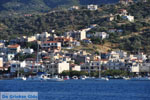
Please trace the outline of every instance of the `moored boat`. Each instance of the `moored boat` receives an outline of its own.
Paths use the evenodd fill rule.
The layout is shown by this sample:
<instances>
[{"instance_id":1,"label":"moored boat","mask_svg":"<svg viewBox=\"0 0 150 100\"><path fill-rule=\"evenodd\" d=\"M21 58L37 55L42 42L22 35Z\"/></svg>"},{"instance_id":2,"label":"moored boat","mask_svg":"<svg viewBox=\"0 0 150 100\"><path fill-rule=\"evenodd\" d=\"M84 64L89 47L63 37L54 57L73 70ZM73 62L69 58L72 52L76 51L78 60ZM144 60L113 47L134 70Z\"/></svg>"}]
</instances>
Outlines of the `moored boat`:
<instances>
[{"instance_id":1,"label":"moored boat","mask_svg":"<svg viewBox=\"0 0 150 100\"><path fill-rule=\"evenodd\" d=\"M132 78L128 77L123 77L124 80L130 80Z\"/></svg>"},{"instance_id":2,"label":"moored boat","mask_svg":"<svg viewBox=\"0 0 150 100\"><path fill-rule=\"evenodd\" d=\"M101 77L99 78L94 79L97 81L109 81L109 78Z\"/></svg>"}]
</instances>

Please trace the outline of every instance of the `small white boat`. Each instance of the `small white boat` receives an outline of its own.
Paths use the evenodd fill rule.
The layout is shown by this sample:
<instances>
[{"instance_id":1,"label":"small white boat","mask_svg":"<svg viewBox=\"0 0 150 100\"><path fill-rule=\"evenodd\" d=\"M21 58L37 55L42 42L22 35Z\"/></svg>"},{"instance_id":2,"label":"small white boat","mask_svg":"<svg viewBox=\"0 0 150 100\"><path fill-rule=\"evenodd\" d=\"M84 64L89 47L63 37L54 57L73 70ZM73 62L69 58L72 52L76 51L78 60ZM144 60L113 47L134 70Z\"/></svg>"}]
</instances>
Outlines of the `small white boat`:
<instances>
[{"instance_id":1,"label":"small white boat","mask_svg":"<svg viewBox=\"0 0 150 100\"><path fill-rule=\"evenodd\" d=\"M123 77L124 80L130 80L132 78L128 77Z\"/></svg>"},{"instance_id":2,"label":"small white boat","mask_svg":"<svg viewBox=\"0 0 150 100\"><path fill-rule=\"evenodd\" d=\"M53 77L55 78L50 78L46 79L46 81L50 81L59 82L64 81L64 80L60 78L57 78Z\"/></svg>"},{"instance_id":3,"label":"small white boat","mask_svg":"<svg viewBox=\"0 0 150 100\"><path fill-rule=\"evenodd\" d=\"M77 76L73 76L72 79L77 80L78 80L78 77Z\"/></svg>"},{"instance_id":4,"label":"small white boat","mask_svg":"<svg viewBox=\"0 0 150 100\"><path fill-rule=\"evenodd\" d=\"M87 76L83 75L84 76L80 76L81 81L82 80L86 80Z\"/></svg>"},{"instance_id":5,"label":"small white boat","mask_svg":"<svg viewBox=\"0 0 150 100\"><path fill-rule=\"evenodd\" d=\"M99 81L109 81L109 78L101 77L102 78L97 78L94 80Z\"/></svg>"},{"instance_id":6,"label":"small white boat","mask_svg":"<svg viewBox=\"0 0 150 100\"><path fill-rule=\"evenodd\" d=\"M51 74L47 74L45 75L44 75L43 79L47 81L53 81L57 82L64 81L64 79L60 78L57 76L51 78L50 75Z\"/></svg>"}]
</instances>

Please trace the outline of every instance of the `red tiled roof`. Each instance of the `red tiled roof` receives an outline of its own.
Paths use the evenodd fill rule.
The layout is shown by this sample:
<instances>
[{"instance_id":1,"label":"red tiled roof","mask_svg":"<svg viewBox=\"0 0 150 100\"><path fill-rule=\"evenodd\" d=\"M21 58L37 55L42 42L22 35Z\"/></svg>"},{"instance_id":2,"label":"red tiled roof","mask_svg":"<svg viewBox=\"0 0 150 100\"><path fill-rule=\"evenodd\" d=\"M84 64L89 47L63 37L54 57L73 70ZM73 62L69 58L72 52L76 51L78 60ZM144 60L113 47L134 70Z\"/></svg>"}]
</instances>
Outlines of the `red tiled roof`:
<instances>
[{"instance_id":1,"label":"red tiled roof","mask_svg":"<svg viewBox=\"0 0 150 100\"><path fill-rule=\"evenodd\" d=\"M16 44L14 45L8 45L8 48L17 48L21 45Z\"/></svg>"},{"instance_id":2,"label":"red tiled roof","mask_svg":"<svg viewBox=\"0 0 150 100\"><path fill-rule=\"evenodd\" d=\"M57 43L57 41L44 41L46 42L42 42L45 43Z\"/></svg>"},{"instance_id":3,"label":"red tiled roof","mask_svg":"<svg viewBox=\"0 0 150 100\"><path fill-rule=\"evenodd\" d=\"M51 57L45 56L47 57L43 57L43 59L49 59Z\"/></svg>"},{"instance_id":4,"label":"red tiled roof","mask_svg":"<svg viewBox=\"0 0 150 100\"><path fill-rule=\"evenodd\" d=\"M57 37L54 39L64 39L65 41L69 41L70 39L71 38L61 37Z\"/></svg>"}]
</instances>

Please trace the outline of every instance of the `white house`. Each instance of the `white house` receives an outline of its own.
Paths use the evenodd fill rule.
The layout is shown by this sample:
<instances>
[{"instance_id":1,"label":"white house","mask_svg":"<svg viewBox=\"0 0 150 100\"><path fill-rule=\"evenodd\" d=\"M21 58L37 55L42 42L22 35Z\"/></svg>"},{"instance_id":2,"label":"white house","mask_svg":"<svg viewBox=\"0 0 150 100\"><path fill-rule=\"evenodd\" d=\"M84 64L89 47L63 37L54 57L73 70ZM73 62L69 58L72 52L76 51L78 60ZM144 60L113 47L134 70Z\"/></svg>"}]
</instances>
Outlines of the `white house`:
<instances>
[{"instance_id":1,"label":"white house","mask_svg":"<svg viewBox=\"0 0 150 100\"><path fill-rule=\"evenodd\" d=\"M92 5L88 5L87 8L87 9L92 10L97 10L98 9L98 5L96 5L90 4Z\"/></svg>"},{"instance_id":2,"label":"white house","mask_svg":"<svg viewBox=\"0 0 150 100\"><path fill-rule=\"evenodd\" d=\"M0 58L0 70L3 70L3 58Z\"/></svg>"},{"instance_id":3,"label":"white house","mask_svg":"<svg viewBox=\"0 0 150 100\"><path fill-rule=\"evenodd\" d=\"M113 60L118 60L120 57L119 53L115 52L116 51L111 51L110 56L110 58L108 59Z\"/></svg>"},{"instance_id":4,"label":"white house","mask_svg":"<svg viewBox=\"0 0 150 100\"><path fill-rule=\"evenodd\" d=\"M65 62L60 62L62 63L58 63L57 67L58 65L58 72L59 74L66 70L69 70L69 63Z\"/></svg>"},{"instance_id":5,"label":"white house","mask_svg":"<svg viewBox=\"0 0 150 100\"><path fill-rule=\"evenodd\" d=\"M29 36L31 37L27 37L27 42L32 42L36 40L36 37L34 36Z\"/></svg>"},{"instance_id":6,"label":"white house","mask_svg":"<svg viewBox=\"0 0 150 100\"><path fill-rule=\"evenodd\" d=\"M81 71L81 66L73 64L70 65L70 70L75 71Z\"/></svg>"},{"instance_id":7,"label":"white house","mask_svg":"<svg viewBox=\"0 0 150 100\"><path fill-rule=\"evenodd\" d=\"M72 7L68 9L70 10L78 10L79 8L79 6L72 6Z\"/></svg>"},{"instance_id":8,"label":"white house","mask_svg":"<svg viewBox=\"0 0 150 100\"><path fill-rule=\"evenodd\" d=\"M93 35L96 37L100 37L98 38L104 39L110 37L108 36L110 35L105 32L97 32Z\"/></svg>"},{"instance_id":9,"label":"white house","mask_svg":"<svg viewBox=\"0 0 150 100\"><path fill-rule=\"evenodd\" d=\"M45 41L50 35L48 32L44 32L40 34L36 34L35 36L37 40Z\"/></svg>"},{"instance_id":10,"label":"white house","mask_svg":"<svg viewBox=\"0 0 150 100\"><path fill-rule=\"evenodd\" d=\"M12 45L8 45L7 50L8 48L7 52L10 54L15 54L20 52L21 51L20 47L21 49L20 45L16 44Z\"/></svg>"},{"instance_id":11,"label":"white house","mask_svg":"<svg viewBox=\"0 0 150 100\"><path fill-rule=\"evenodd\" d=\"M49 73L54 74L59 74L63 72L64 71L69 70L69 63L68 63L64 61L65 62L60 62L50 63L46 63L46 66Z\"/></svg>"},{"instance_id":12,"label":"white house","mask_svg":"<svg viewBox=\"0 0 150 100\"><path fill-rule=\"evenodd\" d=\"M31 54L35 51L34 50L29 48L24 48L26 49L22 49L22 53Z\"/></svg>"},{"instance_id":13,"label":"white house","mask_svg":"<svg viewBox=\"0 0 150 100\"><path fill-rule=\"evenodd\" d=\"M125 19L126 19L131 22L134 22L134 16L128 15L123 15L122 18Z\"/></svg>"},{"instance_id":14,"label":"white house","mask_svg":"<svg viewBox=\"0 0 150 100\"><path fill-rule=\"evenodd\" d=\"M77 40L81 40L86 39L86 31L84 30L78 30L80 31L75 31L67 32L66 35L69 36L69 35L75 39Z\"/></svg>"},{"instance_id":15,"label":"white house","mask_svg":"<svg viewBox=\"0 0 150 100\"><path fill-rule=\"evenodd\" d=\"M56 50L60 51L61 49L61 43L56 41L46 41L41 44L42 49L47 50L45 51Z\"/></svg>"},{"instance_id":16,"label":"white house","mask_svg":"<svg viewBox=\"0 0 150 100\"><path fill-rule=\"evenodd\" d=\"M150 63L142 63L132 62L131 71L132 72L138 73L143 72L150 72Z\"/></svg>"}]
</instances>

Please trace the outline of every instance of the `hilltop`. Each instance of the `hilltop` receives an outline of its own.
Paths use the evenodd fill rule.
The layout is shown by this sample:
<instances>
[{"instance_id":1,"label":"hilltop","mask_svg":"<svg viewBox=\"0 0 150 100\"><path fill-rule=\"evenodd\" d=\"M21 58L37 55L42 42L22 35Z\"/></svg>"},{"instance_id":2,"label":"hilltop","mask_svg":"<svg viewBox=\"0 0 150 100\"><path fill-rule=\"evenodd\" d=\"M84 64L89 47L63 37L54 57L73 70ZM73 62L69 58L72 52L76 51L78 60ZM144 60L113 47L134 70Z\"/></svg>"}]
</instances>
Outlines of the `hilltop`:
<instances>
[{"instance_id":1,"label":"hilltop","mask_svg":"<svg viewBox=\"0 0 150 100\"><path fill-rule=\"evenodd\" d=\"M55 34L59 35L72 30L78 30L86 28L93 24L97 24L97 27L88 32L87 34L93 34L96 32L107 32L109 35L109 39L99 40L100 39L91 38L92 42L96 45L96 49L98 49L102 47L108 49L106 50L116 49L120 49L132 52L138 52L139 49L144 52L150 52L149 42L150 38L150 28L149 30L150 24L150 18L149 20L150 12L150 2L140 2L127 6L123 6L118 4L114 4L104 5L99 6L98 10L92 11L91 11L85 8L87 7L82 8L82 7L78 10L69 10L65 9L65 10L49 12L49 13L35 15L33 14L30 16L25 16L17 17L19 16L11 17L0 18L0 31L1 35L0 38L3 39L10 39L15 38L19 36L25 35L29 36L46 31L50 33L52 31L50 30L55 30ZM109 19L110 15L114 15L117 14L120 9L126 9L127 11L130 15L134 16L134 22L131 22L127 20L123 20L123 19L119 17L119 20L108 21L107 19L108 17ZM109 32L110 29L122 30L124 32L120 33L116 32L112 33ZM84 49L92 48L93 47L88 47ZM97 45L100 45L99 48Z\"/></svg>"},{"instance_id":2,"label":"hilltop","mask_svg":"<svg viewBox=\"0 0 150 100\"><path fill-rule=\"evenodd\" d=\"M104 4L115 3L119 1L117 0L0 0L0 13L6 14L27 13L32 13L47 12L51 10L52 9L59 8L63 8L70 7L74 5L81 5L96 4L101 5L99 4Z\"/></svg>"}]
</instances>

